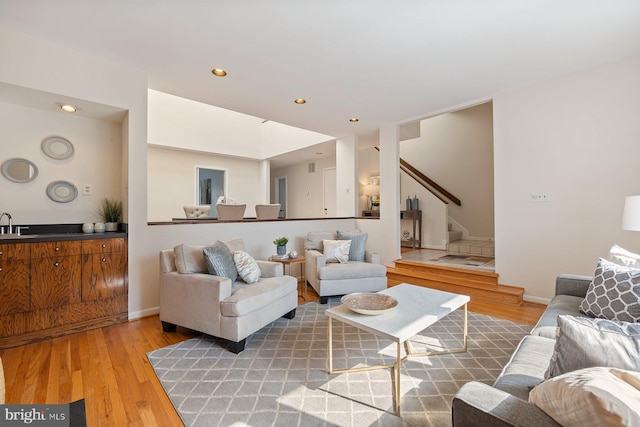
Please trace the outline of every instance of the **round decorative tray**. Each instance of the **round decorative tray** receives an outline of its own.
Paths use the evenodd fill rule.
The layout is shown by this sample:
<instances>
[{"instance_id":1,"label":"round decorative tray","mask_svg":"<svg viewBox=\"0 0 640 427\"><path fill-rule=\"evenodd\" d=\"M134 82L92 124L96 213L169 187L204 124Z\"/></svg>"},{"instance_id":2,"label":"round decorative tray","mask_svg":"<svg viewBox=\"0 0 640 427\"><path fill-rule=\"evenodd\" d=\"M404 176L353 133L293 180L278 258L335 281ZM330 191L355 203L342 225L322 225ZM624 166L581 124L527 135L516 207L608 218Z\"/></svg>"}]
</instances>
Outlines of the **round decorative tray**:
<instances>
[{"instance_id":1,"label":"round decorative tray","mask_svg":"<svg viewBox=\"0 0 640 427\"><path fill-rule=\"evenodd\" d=\"M367 315L378 315L386 312L392 309L398 305L397 299L387 295L378 293L353 293L342 297L341 302L351 310L357 313Z\"/></svg>"}]
</instances>

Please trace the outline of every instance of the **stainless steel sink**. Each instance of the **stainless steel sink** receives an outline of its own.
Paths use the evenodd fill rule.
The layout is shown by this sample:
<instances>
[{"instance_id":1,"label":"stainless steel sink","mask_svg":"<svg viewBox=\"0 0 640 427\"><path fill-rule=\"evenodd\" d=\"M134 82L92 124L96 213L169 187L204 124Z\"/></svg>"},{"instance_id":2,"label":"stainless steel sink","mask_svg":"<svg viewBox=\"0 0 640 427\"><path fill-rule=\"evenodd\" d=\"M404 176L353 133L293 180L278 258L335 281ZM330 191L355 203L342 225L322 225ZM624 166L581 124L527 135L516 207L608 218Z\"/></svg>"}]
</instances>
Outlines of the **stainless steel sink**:
<instances>
[{"instance_id":1,"label":"stainless steel sink","mask_svg":"<svg viewBox=\"0 0 640 427\"><path fill-rule=\"evenodd\" d=\"M34 238L38 236L37 234L24 235L10 234L0 234L0 240L17 240Z\"/></svg>"}]
</instances>

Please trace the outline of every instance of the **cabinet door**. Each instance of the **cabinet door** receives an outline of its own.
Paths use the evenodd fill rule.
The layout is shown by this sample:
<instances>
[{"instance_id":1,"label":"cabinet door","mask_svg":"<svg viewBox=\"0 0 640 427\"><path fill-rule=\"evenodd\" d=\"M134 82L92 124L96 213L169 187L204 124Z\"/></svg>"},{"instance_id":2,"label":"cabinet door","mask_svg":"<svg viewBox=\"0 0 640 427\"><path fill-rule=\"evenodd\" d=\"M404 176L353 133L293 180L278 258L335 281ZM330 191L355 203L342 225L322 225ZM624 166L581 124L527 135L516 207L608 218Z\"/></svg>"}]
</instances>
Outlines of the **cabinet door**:
<instances>
[{"instance_id":1,"label":"cabinet door","mask_svg":"<svg viewBox=\"0 0 640 427\"><path fill-rule=\"evenodd\" d=\"M24 312L29 310L29 260L9 260L0 262L0 316Z\"/></svg>"},{"instance_id":2,"label":"cabinet door","mask_svg":"<svg viewBox=\"0 0 640 427\"><path fill-rule=\"evenodd\" d=\"M124 265L124 254L120 252L97 254L89 254L83 255L82 280L82 301L91 301L125 294Z\"/></svg>"},{"instance_id":3,"label":"cabinet door","mask_svg":"<svg viewBox=\"0 0 640 427\"><path fill-rule=\"evenodd\" d=\"M76 255L80 255L82 250L81 241L55 241L51 242L42 242L31 245L31 259L51 257L60 257Z\"/></svg>"},{"instance_id":4,"label":"cabinet door","mask_svg":"<svg viewBox=\"0 0 640 427\"><path fill-rule=\"evenodd\" d=\"M82 254L97 253L122 252L124 248L124 238L107 238L103 239L96 239L86 240L82 241Z\"/></svg>"},{"instance_id":5,"label":"cabinet door","mask_svg":"<svg viewBox=\"0 0 640 427\"><path fill-rule=\"evenodd\" d=\"M30 291L31 299L31 310L35 310L80 302L81 262L81 256L54 257L37 259L32 259L31 266L31 287Z\"/></svg>"}]
</instances>

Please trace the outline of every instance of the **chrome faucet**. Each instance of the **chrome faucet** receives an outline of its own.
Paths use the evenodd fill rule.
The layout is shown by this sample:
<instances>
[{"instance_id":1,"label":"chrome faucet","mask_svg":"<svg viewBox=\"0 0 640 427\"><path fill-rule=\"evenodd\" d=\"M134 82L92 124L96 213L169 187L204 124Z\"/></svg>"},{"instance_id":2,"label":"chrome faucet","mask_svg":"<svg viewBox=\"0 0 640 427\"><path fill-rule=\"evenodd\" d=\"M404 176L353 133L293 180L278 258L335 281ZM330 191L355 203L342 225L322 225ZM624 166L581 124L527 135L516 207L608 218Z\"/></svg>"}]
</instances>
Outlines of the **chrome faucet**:
<instances>
[{"instance_id":1,"label":"chrome faucet","mask_svg":"<svg viewBox=\"0 0 640 427\"><path fill-rule=\"evenodd\" d=\"M0 222L5 215L8 217L9 224L8 222L8 234L12 234L13 232L12 217L9 213L5 212L0 215Z\"/></svg>"}]
</instances>

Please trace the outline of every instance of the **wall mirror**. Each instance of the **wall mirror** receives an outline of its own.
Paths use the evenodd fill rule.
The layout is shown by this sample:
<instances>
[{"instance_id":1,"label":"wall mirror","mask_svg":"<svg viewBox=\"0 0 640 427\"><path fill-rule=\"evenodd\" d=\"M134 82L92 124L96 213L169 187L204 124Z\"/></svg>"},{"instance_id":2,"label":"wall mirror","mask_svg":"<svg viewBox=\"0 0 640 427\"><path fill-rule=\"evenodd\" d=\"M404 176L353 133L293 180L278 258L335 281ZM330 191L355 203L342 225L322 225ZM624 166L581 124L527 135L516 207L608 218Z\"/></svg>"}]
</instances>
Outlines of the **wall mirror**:
<instances>
[{"instance_id":1,"label":"wall mirror","mask_svg":"<svg viewBox=\"0 0 640 427\"><path fill-rule=\"evenodd\" d=\"M28 160L20 158L7 159L2 165L1 170L2 175L7 179L13 182L20 183L26 183L34 180L38 174L38 168L34 163Z\"/></svg>"},{"instance_id":2,"label":"wall mirror","mask_svg":"<svg viewBox=\"0 0 640 427\"><path fill-rule=\"evenodd\" d=\"M196 172L198 192L197 195L197 205L207 205L211 206L211 211L210 216L217 219L217 213L215 205L218 198L225 194L225 170L220 170L197 167Z\"/></svg>"},{"instance_id":3,"label":"wall mirror","mask_svg":"<svg viewBox=\"0 0 640 427\"><path fill-rule=\"evenodd\" d=\"M49 157L53 159L60 160L68 159L73 155L74 151L74 147L72 143L65 138L57 136L51 136L44 139L41 145L42 151Z\"/></svg>"}]
</instances>

